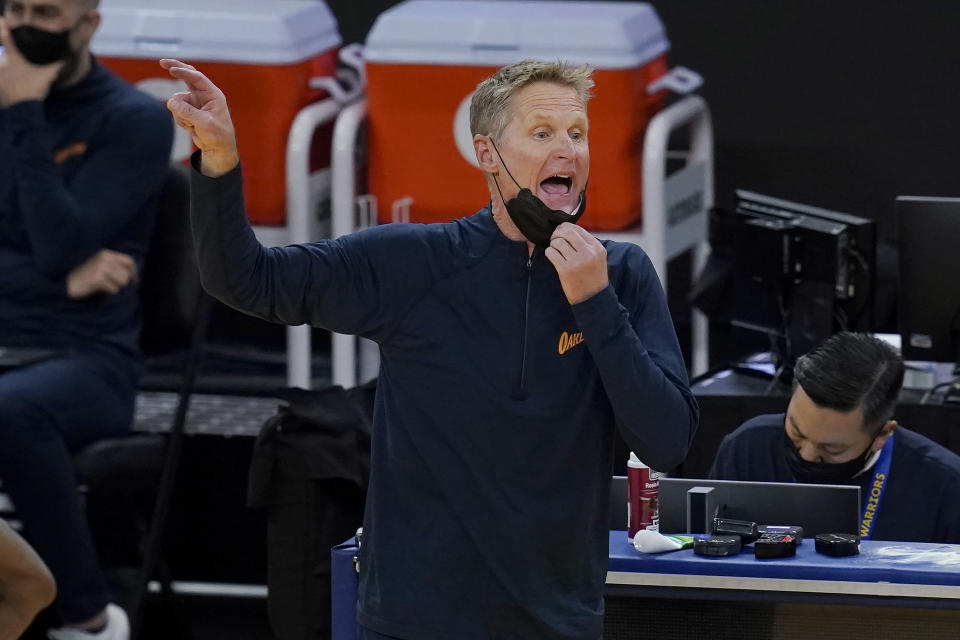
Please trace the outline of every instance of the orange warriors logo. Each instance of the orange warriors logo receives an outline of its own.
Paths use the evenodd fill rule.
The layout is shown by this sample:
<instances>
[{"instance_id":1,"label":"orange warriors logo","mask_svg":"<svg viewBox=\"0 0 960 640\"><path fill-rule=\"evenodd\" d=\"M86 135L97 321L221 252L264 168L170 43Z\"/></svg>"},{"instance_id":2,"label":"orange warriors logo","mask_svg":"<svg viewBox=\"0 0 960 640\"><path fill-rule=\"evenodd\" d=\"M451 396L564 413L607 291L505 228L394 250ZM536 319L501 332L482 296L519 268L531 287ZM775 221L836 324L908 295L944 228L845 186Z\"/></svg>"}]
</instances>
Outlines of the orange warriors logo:
<instances>
[{"instance_id":1,"label":"orange warriors logo","mask_svg":"<svg viewBox=\"0 0 960 640\"><path fill-rule=\"evenodd\" d=\"M54 154L53 160L55 164L61 164L71 157L73 156L82 155L87 151L87 145L83 142L78 142L57 151Z\"/></svg>"},{"instance_id":2,"label":"orange warriors logo","mask_svg":"<svg viewBox=\"0 0 960 640\"><path fill-rule=\"evenodd\" d=\"M579 332L572 334L568 334L567 332L563 332L560 337L558 348L558 352L561 356L570 349L583 342L583 333Z\"/></svg>"}]
</instances>

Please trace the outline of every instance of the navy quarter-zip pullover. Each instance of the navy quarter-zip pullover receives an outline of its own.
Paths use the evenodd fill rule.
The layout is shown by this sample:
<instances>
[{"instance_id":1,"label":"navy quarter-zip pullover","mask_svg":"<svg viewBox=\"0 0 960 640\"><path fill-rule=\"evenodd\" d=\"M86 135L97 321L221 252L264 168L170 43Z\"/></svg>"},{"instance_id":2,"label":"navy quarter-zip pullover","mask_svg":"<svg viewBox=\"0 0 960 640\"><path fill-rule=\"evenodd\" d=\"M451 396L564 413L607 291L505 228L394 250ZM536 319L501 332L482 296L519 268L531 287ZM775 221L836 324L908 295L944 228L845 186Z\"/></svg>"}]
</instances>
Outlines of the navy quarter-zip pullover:
<instances>
[{"instance_id":1,"label":"navy quarter-zip pullover","mask_svg":"<svg viewBox=\"0 0 960 640\"><path fill-rule=\"evenodd\" d=\"M102 248L112 249L132 256L140 269L153 226L159 190L167 173L173 130L173 121L161 102L135 89L94 61L90 73L74 86L53 90L44 101L25 101L0 110L0 327L3 343L99 350L131 359L138 354L139 301L136 281L114 295L95 295L76 301L66 297L66 275Z\"/></svg>"},{"instance_id":2,"label":"navy quarter-zip pullover","mask_svg":"<svg viewBox=\"0 0 960 640\"><path fill-rule=\"evenodd\" d=\"M556 270L539 249L529 256L526 243L504 237L487 207L469 217L438 225L390 224L327 241L281 248L262 248L246 223L239 168L215 180L193 172L192 221L204 287L219 299L240 310L275 322L312 325L371 338L380 345L381 365L375 408L370 482L361 555L359 623L382 634L417 639L563 638L596 640L602 633L603 593L608 554L608 499L615 428L643 460L655 468L670 469L683 460L696 427L697 412L659 280L643 250L632 244L606 242L611 285L588 300L571 306L564 296Z\"/></svg>"}]
</instances>

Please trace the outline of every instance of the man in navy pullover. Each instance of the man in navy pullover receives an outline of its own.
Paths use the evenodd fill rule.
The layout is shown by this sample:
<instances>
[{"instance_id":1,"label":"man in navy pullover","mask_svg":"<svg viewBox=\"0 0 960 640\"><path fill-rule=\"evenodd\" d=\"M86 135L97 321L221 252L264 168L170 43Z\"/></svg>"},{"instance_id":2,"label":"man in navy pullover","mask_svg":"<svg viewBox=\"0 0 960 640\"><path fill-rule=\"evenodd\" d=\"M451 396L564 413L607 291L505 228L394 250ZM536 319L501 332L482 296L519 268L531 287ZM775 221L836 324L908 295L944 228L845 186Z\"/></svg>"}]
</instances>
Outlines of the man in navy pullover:
<instances>
[{"instance_id":1,"label":"man in navy pullover","mask_svg":"<svg viewBox=\"0 0 960 640\"><path fill-rule=\"evenodd\" d=\"M167 59L160 63L191 89L168 102L177 122L191 133L201 152L194 159L192 219L204 286L227 304L265 319L291 324L305 323L369 337L380 344L381 366L375 409L371 474L361 554L359 621L364 638L471 639L540 638L597 640L602 633L603 591L608 555L608 500L615 430L652 467L669 470L685 458L698 414L659 281L644 251L632 244L599 241L573 222L583 212L589 164L587 101L592 82L589 69L528 60L506 67L479 86L470 109L476 156L491 193L491 204L469 217L438 225L386 225L328 241L266 250L255 240L244 215L239 160L223 94L189 65Z\"/></svg>"},{"instance_id":2,"label":"man in navy pullover","mask_svg":"<svg viewBox=\"0 0 960 640\"><path fill-rule=\"evenodd\" d=\"M95 0L7 0L0 30L4 50L0 63L0 345L53 348L58 357L0 373L0 477L25 525L25 533L53 573L58 589L57 607L65 627L50 631L52 639L126 638L126 617L118 607L110 605L74 480L71 453L98 438L122 433L130 429L138 373L139 298L135 279L152 229L157 194L167 172L173 127L163 106L106 71L91 57L88 44L100 20Z\"/></svg>"},{"instance_id":3,"label":"man in navy pullover","mask_svg":"<svg viewBox=\"0 0 960 640\"><path fill-rule=\"evenodd\" d=\"M800 482L820 484L849 484L861 486L861 536L868 539L960 544L960 510L956 506L956 497L960 491L960 457L918 433L898 426L893 416L905 369L899 353L881 340L865 334L838 333L798 360L794 374L796 384L786 414L759 416L748 421L723 439L710 473L710 478L771 482Z\"/></svg>"}]
</instances>

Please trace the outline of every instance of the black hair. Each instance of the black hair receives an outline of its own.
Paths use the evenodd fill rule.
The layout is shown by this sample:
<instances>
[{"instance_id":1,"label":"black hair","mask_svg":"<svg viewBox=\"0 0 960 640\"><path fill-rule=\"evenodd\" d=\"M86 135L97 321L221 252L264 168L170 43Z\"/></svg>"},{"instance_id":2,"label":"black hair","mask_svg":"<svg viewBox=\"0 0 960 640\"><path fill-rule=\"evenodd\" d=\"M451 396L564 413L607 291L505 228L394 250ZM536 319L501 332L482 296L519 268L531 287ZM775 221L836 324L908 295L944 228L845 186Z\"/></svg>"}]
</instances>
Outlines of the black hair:
<instances>
[{"instance_id":1,"label":"black hair","mask_svg":"<svg viewBox=\"0 0 960 640\"><path fill-rule=\"evenodd\" d=\"M868 334L843 332L834 335L797 360L794 370L795 383L799 385L818 407L845 412L861 407L864 415L864 428L873 433L878 433L886 422L892 417L904 376L904 363L897 350L885 342Z\"/></svg>"}]
</instances>

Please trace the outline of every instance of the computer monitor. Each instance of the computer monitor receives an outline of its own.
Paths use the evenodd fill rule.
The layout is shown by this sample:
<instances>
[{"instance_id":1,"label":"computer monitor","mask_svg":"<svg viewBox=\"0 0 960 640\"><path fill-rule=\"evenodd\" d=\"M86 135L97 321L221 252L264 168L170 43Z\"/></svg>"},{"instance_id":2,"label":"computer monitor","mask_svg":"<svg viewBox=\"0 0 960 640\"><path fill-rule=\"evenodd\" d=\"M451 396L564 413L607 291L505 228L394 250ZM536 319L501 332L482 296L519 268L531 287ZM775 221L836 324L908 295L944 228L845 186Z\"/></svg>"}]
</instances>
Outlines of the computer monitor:
<instances>
[{"instance_id":1,"label":"computer monitor","mask_svg":"<svg viewBox=\"0 0 960 640\"><path fill-rule=\"evenodd\" d=\"M871 220L738 189L736 207L731 211L716 207L711 213L710 226L711 261L694 290L694 303L712 319L766 333L780 341L777 350L792 370L792 360L839 330L871 331L873 327L873 299L875 264L875 223Z\"/></svg>"},{"instance_id":2,"label":"computer monitor","mask_svg":"<svg viewBox=\"0 0 960 640\"><path fill-rule=\"evenodd\" d=\"M718 516L770 525L799 525L804 527L804 537L812 537L820 533L841 533L860 534L860 486L737 481L671 478L661 478L659 488L659 528L662 533L711 533L712 518Z\"/></svg>"},{"instance_id":3,"label":"computer monitor","mask_svg":"<svg viewBox=\"0 0 960 640\"><path fill-rule=\"evenodd\" d=\"M901 196L896 199L899 231L899 327L901 335L901 350L905 359L938 362L950 362L960 365L960 198Z\"/></svg>"}]
</instances>

